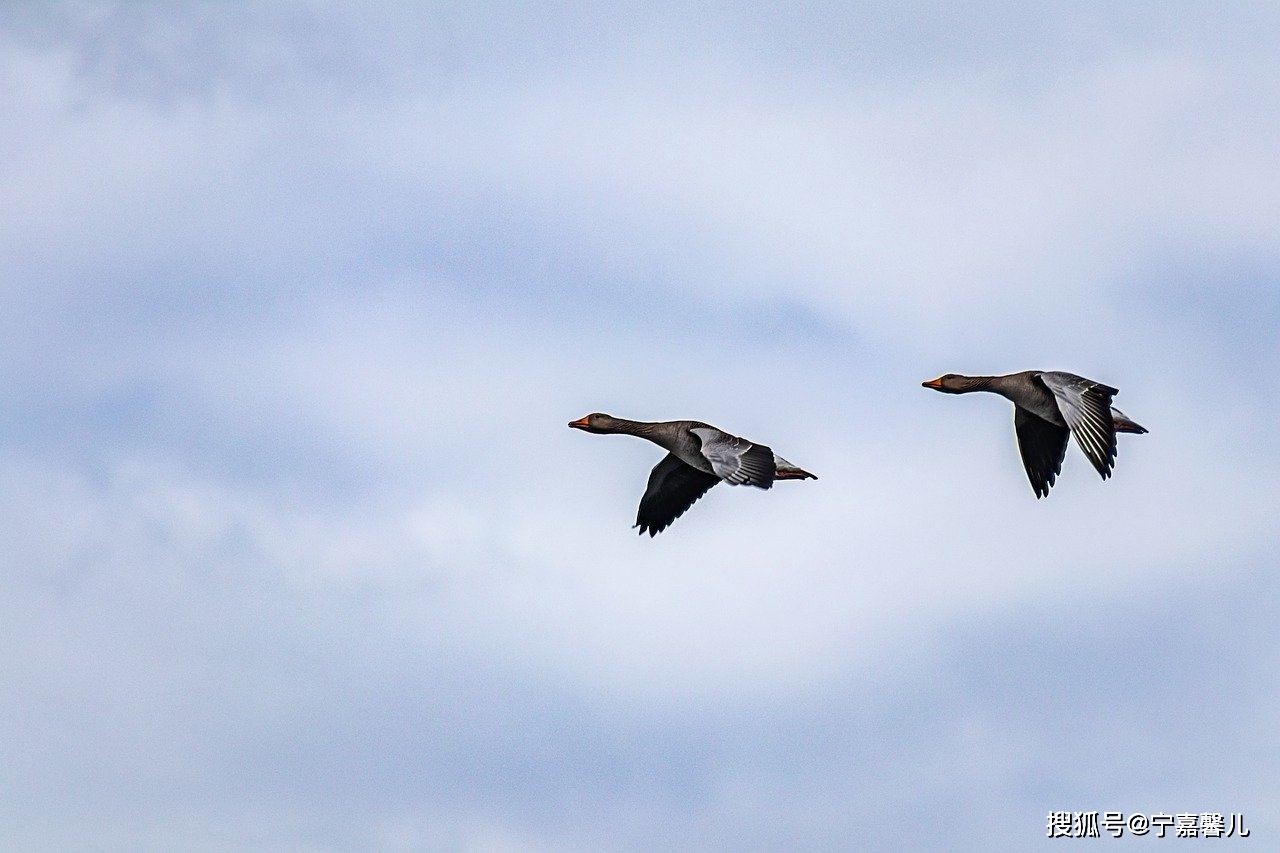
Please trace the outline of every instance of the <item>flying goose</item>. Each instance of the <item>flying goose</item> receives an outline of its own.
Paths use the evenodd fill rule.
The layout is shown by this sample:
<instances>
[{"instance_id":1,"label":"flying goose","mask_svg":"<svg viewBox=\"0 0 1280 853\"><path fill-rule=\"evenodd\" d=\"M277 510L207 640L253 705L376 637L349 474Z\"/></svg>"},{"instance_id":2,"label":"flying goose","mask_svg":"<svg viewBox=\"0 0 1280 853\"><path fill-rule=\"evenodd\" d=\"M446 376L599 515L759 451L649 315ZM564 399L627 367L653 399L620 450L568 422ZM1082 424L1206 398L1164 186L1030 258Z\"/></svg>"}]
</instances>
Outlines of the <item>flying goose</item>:
<instances>
[{"instance_id":1,"label":"flying goose","mask_svg":"<svg viewBox=\"0 0 1280 853\"><path fill-rule=\"evenodd\" d=\"M644 438L668 450L667 455L653 468L639 506L636 524L642 536L646 531L652 537L667 527L713 486L722 481L735 485L750 485L769 490L775 480L816 479L814 475L777 456L769 447L737 437L700 421L641 422L617 418L601 413L594 413L568 423L569 427L599 434L628 434Z\"/></svg>"},{"instance_id":2,"label":"flying goose","mask_svg":"<svg viewBox=\"0 0 1280 853\"><path fill-rule=\"evenodd\" d=\"M1110 404L1118 389L1070 373L1055 371L1024 371L1002 376L970 376L947 374L921 384L945 393L959 394L977 391L990 391L1008 399L1015 404L1015 430L1024 467L1037 498L1047 496L1061 468L1070 434L1074 434L1078 445L1104 480L1110 476L1116 454L1116 432L1141 434L1149 432Z\"/></svg>"}]
</instances>

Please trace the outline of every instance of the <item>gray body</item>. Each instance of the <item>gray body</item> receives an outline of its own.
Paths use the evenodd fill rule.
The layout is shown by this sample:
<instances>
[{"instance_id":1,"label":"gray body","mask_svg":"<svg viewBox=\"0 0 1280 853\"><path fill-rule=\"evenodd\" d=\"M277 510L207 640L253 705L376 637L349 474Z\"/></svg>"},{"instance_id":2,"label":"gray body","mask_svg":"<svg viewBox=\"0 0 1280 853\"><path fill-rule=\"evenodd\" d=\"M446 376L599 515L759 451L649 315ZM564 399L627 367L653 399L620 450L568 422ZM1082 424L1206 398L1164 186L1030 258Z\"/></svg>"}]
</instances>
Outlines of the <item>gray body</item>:
<instances>
[{"instance_id":1,"label":"gray body","mask_svg":"<svg viewBox=\"0 0 1280 853\"><path fill-rule=\"evenodd\" d=\"M568 425L593 433L634 435L649 440L669 452L653 469L640 503L636 526L653 536L668 526L714 485L722 481L735 485L751 485L768 490L776 479L817 479L813 475L776 456L770 448L727 433L704 422L688 420L660 422L641 422L617 418L601 413L594 413Z\"/></svg>"},{"instance_id":2,"label":"gray body","mask_svg":"<svg viewBox=\"0 0 1280 853\"><path fill-rule=\"evenodd\" d=\"M1069 437L1074 434L1078 445L1104 480L1110 476L1117 451L1116 432L1144 433L1148 431L1111 405L1112 398L1119 393L1118 389L1069 373L1057 371L1024 371L1000 376L968 376L949 374L922 384L938 391L957 394L984 391L998 394L1013 402L1015 409L1015 430L1024 467L1037 497L1046 497L1060 470Z\"/></svg>"}]
</instances>

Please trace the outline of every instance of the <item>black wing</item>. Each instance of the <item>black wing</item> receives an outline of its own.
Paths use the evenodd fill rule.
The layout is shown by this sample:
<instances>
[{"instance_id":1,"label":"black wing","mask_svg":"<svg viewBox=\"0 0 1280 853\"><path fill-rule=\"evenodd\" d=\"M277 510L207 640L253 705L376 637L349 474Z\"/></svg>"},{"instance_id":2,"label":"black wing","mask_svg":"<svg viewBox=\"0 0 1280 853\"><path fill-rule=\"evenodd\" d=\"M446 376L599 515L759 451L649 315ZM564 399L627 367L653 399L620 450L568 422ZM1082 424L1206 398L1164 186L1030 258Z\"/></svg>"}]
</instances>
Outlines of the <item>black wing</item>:
<instances>
[{"instance_id":1,"label":"black wing","mask_svg":"<svg viewBox=\"0 0 1280 853\"><path fill-rule=\"evenodd\" d=\"M1061 468L1070 434L1068 429L1051 423L1015 405L1015 426L1021 457L1030 482L1038 498L1047 496Z\"/></svg>"},{"instance_id":2,"label":"black wing","mask_svg":"<svg viewBox=\"0 0 1280 853\"><path fill-rule=\"evenodd\" d=\"M652 469L646 490L640 501L636 524L641 535L647 532L652 537L667 527L721 479L716 475L698 470L685 463L673 454L668 454Z\"/></svg>"}]
</instances>

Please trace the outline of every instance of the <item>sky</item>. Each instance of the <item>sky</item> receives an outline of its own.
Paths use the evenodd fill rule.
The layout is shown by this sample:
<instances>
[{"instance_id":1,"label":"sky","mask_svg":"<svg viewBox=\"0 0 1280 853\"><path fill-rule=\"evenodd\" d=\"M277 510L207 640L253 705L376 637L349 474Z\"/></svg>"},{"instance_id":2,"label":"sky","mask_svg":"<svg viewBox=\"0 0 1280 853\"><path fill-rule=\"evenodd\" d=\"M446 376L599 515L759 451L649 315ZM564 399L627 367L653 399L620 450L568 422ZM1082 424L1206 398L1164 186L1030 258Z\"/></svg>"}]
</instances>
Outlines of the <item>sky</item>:
<instances>
[{"instance_id":1,"label":"sky","mask_svg":"<svg viewBox=\"0 0 1280 853\"><path fill-rule=\"evenodd\" d=\"M1280 835L1280 657L1275 376L1280 368L1280 7L1270 4L920 2L757 4L6 4L0 14L0 428L0 847L37 851L472 851L1029 850L1075 843L1047 837L1050 812L1242 813L1255 848ZM1051 496L1037 502L1018 461L1007 402L989 395L946 397L919 386L937 375L1035 369L1072 371L1122 389L1115 403L1151 433L1121 437L1114 477L1103 483L1073 444ZM720 486L653 540L629 528L658 447L564 426L593 410L644 420L695 418L767 445L820 478L761 490ZM1182 843L1126 836L1117 848Z\"/></svg>"}]
</instances>

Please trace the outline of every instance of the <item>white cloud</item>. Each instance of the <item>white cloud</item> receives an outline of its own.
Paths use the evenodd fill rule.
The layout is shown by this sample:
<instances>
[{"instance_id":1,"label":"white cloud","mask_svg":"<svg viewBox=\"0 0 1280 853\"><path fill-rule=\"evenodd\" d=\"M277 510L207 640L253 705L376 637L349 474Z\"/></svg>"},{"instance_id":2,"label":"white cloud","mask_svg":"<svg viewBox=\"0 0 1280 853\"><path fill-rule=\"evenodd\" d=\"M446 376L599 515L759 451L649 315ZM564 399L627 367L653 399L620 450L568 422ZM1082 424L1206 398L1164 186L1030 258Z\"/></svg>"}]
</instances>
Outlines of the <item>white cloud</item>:
<instances>
[{"instance_id":1,"label":"white cloud","mask_svg":"<svg viewBox=\"0 0 1280 853\"><path fill-rule=\"evenodd\" d=\"M1218 807L1197 760L1164 788L1139 778L1144 721L1176 692L1150 682L1112 686L1124 716L1107 723L1108 690L1046 694L1037 654L1081 679L1136 648L1145 664L1186 688L1223 661L1163 659L1129 620L1182 651L1209 644L1242 675L1264 672L1272 653L1253 641L1274 593L1255 570L1272 547L1274 458L1260 446L1277 412L1256 386L1280 354L1266 326L1277 214L1269 94L1278 66L1226 23L1201 36L1163 20L1107 50L1092 39L1071 62L1040 60L986 32L1005 52L952 54L935 26L920 56L866 63L779 21L774 44L733 10L712 10L718 48L696 62L676 47L663 9L640 22L658 43L627 47L605 20L556 22L610 37L561 54L548 33L494 35L496 65L412 51L417 18L380 53L386 22L315 14L253 20L243 39L218 10L113 13L9 38L2 69L24 99L3 113L7 287L0 549L10 557L4 656L14 674L0 700L12 767L84 822L67 843L112 846L244 846L231 825L280 826L273 840L348 848L642 849L663 838L703 848L842 839L859 829L848 804L886 814L929 803L950 816L999 796L1027 808ZM996 372L1034 367L1075 369L1123 388L1119 404L1153 432L1123 439L1114 479L1102 484L1073 447L1051 498L1031 499L1003 400L938 397L918 383L943 371ZM565 422L595 409L638 418L699 417L766 443L821 477L763 492L720 486L656 540L629 529L656 447L568 431ZM1056 738L1088 720L1123 768L1130 799L1174 790L1196 803L1082 801L1101 794ZM1270 687L1253 685L1258 703L1203 696L1231 746L1263 743ZM1204 582L1231 600L1239 635L1209 621L1161 620L1161 608ZM1257 766L1212 777L1247 804L1268 802ZM48 817L23 818L22 846L58 846ZM460 13L440 26L484 42L486 29ZM1073 660L1075 606L1087 617L1088 655ZM216 42L186 76L169 73L203 42ZM1069 41L1051 26L1037 43L1051 55ZM1186 734L1190 711L1162 717ZM1199 270L1219 271L1209 300Z\"/></svg>"}]
</instances>

